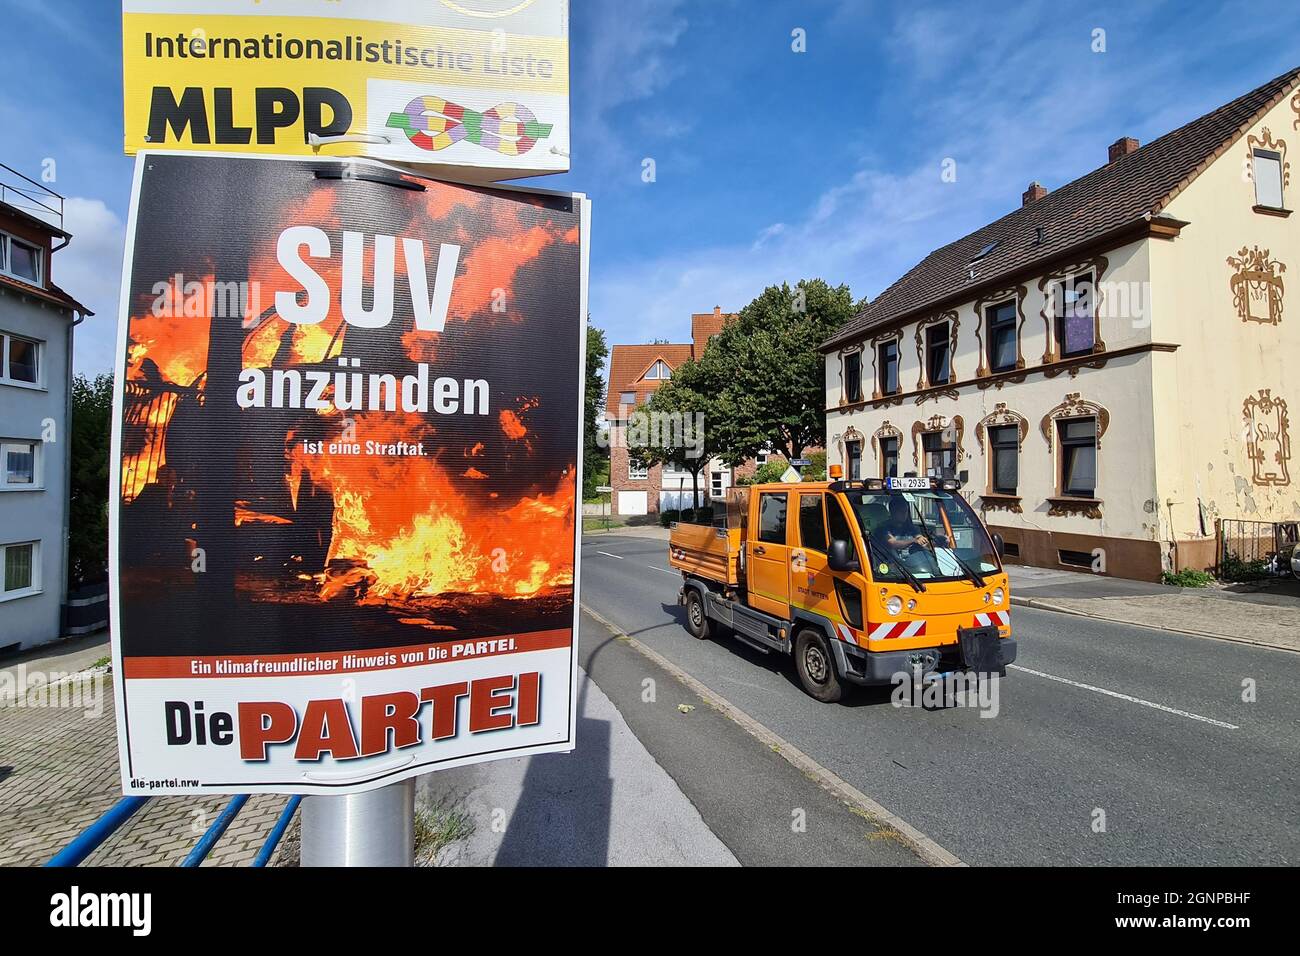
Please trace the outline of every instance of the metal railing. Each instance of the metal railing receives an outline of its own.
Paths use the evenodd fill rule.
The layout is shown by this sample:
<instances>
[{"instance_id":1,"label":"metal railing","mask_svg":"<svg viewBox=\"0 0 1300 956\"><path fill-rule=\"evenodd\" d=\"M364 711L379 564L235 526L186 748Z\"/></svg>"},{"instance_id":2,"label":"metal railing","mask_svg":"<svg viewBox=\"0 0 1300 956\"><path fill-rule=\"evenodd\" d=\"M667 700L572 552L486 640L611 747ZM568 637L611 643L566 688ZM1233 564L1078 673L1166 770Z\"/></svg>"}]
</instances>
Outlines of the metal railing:
<instances>
[{"instance_id":1,"label":"metal railing","mask_svg":"<svg viewBox=\"0 0 1300 956\"><path fill-rule=\"evenodd\" d=\"M1262 578L1269 574L1269 565L1274 557L1296 544L1300 536L1300 522L1273 522L1239 519L1219 519L1216 523L1216 574L1233 580Z\"/></svg>"},{"instance_id":2,"label":"metal railing","mask_svg":"<svg viewBox=\"0 0 1300 956\"><path fill-rule=\"evenodd\" d=\"M38 182L0 162L0 201L62 229L64 218L64 197Z\"/></svg>"},{"instance_id":3,"label":"metal railing","mask_svg":"<svg viewBox=\"0 0 1300 956\"><path fill-rule=\"evenodd\" d=\"M145 796L127 796L122 799L75 838L44 865L51 867L76 867L87 858L152 798ZM246 804L249 794L235 795L218 817L207 829L181 863L181 867L197 867L204 861ZM302 797L294 794L289 800L267 835L251 866L266 867L299 807Z\"/></svg>"}]
</instances>

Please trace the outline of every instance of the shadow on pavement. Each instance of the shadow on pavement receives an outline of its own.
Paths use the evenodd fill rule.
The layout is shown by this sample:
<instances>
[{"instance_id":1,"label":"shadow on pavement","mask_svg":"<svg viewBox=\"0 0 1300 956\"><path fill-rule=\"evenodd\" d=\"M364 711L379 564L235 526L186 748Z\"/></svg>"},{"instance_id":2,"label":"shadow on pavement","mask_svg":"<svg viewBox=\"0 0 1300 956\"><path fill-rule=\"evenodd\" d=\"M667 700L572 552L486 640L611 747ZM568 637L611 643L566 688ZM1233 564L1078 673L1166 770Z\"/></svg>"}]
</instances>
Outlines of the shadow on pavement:
<instances>
[{"instance_id":1,"label":"shadow on pavement","mask_svg":"<svg viewBox=\"0 0 1300 956\"><path fill-rule=\"evenodd\" d=\"M572 754L545 754L531 759L505 835L495 857L495 866L607 866L609 850L613 787L611 776L611 725L605 721L582 717L590 681L584 679L579 700L576 739L582 743Z\"/></svg>"},{"instance_id":2,"label":"shadow on pavement","mask_svg":"<svg viewBox=\"0 0 1300 956\"><path fill-rule=\"evenodd\" d=\"M765 653L725 632L715 638L714 642L748 663L762 668L783 678L795 693L805 694L792 661L785 655L774 652ZM838 702L840 706L856 707L889 704L892 687L864 687L850 684L845 687L844 697ZM685 629L685 610L678 605L662 603L661 607L665 614L673 618L687 640L694 640ZM627 635L634 638L639 632L634 632Z\"/></svg>"}]
</instances>

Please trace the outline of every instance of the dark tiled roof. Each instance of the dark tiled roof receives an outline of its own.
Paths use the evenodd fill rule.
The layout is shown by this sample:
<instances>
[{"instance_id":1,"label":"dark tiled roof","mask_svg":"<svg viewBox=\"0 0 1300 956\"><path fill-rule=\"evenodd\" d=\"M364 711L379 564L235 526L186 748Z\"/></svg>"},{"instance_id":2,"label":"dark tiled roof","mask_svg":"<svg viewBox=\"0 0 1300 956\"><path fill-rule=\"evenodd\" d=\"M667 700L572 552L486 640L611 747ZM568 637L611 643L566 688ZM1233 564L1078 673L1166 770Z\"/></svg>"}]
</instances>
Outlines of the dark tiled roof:
<instances>
[{"instance_id":1,"label":"dark tiled roof","mask_svg":"<svg viewBox=\"0 0 1300 956\"><path fill-rule=\"evenodd\" d=\"M1300 77L1299 67L1127 155L1101 167L953 243L932 252L888 288L822 347L829 349L904 316L919 312L971 287L1014 274L1034 264L1060 258L1070 250L1155 215L1265 111L1292 91ZM983 247L996 241L993 251L973 264L971 260ZM1037 228L1043 229L1041 244L1037 240Z\"/></svg>"}]
</instances>

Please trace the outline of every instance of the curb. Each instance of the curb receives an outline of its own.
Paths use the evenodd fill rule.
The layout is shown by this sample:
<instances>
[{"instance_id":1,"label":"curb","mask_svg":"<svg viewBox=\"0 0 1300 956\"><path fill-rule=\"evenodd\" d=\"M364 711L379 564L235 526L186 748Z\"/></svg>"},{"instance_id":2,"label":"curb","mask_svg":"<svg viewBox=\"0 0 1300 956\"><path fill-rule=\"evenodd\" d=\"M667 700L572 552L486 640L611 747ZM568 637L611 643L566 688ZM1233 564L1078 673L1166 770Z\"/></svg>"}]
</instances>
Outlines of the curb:
<instances>
[{"instance_id":1,"label":"curb","mask_svg":"<svg viewBox=\"0 0 1300 956\"><path fill-rule=\"evenodd\" d=\"M1300 653L1300 649L1267 641L1254 640L1250 638L1160 625L1148 624L1117 617L1108 617L1054 604L1048 601L1032 598L1018 597L1013 594L1010 598L1011 605L1081 617L1101 621L1196 637L1264 648L1296 654Z\"/></svg>"},{"instance_id":2,"label":"curb","mask_svg":"<svg viewBox=\"0 0 1300 956\"><path fill-rule=\"evenodd\" d=\"M901 840L927 865L944 867L963 867L967 865L932 839L869 797L715 692L674 663L627 634L603 616L582 604L581 609L613 634L682 683L706 702L777 753L798 770L854 810L897 832Z\"/></svg>"}]
</instances>

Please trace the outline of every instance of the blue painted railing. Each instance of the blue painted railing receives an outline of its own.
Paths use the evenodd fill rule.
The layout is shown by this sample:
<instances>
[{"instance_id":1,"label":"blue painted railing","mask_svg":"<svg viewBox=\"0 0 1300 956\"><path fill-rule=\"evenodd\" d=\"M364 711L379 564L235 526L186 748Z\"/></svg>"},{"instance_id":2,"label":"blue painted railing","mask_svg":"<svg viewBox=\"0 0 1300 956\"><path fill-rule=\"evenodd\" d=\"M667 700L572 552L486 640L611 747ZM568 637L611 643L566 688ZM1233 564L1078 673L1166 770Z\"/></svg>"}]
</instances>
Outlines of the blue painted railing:
<instances>
[{"instance_id":1,"label":"blue painted railing","mask_svg":"<svg viewBox=\"0 0 1300 956\"><path fill-rule=\"evenodd\" d=\"M45 865L51 867L74 867L80 864L139 810L151 798L146 796L128 796L123 798L55 855ZM207 829L180 865L184 867L199 867L248 801L248 794L235 795L218 817ZM303 799L300 795L293 795L275 822L251 866L266 867Z\"/></svg>"}]
</instances>

